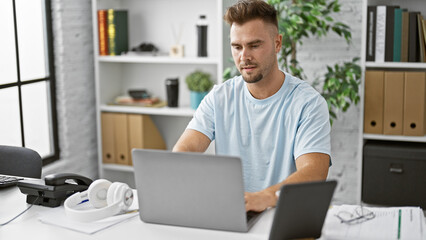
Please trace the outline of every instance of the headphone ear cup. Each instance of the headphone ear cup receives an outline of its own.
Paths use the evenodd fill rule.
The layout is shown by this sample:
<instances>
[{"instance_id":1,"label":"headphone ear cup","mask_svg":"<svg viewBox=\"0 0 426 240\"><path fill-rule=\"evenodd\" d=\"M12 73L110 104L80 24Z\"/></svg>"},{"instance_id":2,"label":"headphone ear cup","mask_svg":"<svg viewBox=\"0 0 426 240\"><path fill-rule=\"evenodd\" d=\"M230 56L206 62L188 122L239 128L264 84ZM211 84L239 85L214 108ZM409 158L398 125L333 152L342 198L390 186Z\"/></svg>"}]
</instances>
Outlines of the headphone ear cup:
<instances>
[{"instance_id":1,"label":"headphone ear cup","mask_svg":"<svg viewBox=\"0 0 426 240\"><path fill-rule=\"evenodd\" d=\"M133 193L131 189L127 184L118 182L113 182L108 190L107 199L108 206L113 205L111 204L119 203L118 205L121 211L127 210L130 206L132 202L133 198Z\"/></svg>"},{"instance_id":2,"label":"headphone ear cup","mask_svg":"<svg viewBox=\"0 0 426 240\"><path fill-rule=\"evenodd\" d=\"M109 189L112 184L110 181L104 179L100 179L95 181L89 186L87 195L88 195L89 202L93 207L98 208L106 207L108 205L107 202L107 193Z\"/></svg>"},{"instance_id":3,"label":"headphone ear cup","mask_svg":"<svg viewBox=\"0 0 426 240\"><path fill-rule=\"evenodd\" d=\"M111 205L115 203L120 200L120 195L119 193L121 188L123 187L124 183L117 182L113 182L115 183L112 183L108 190L107 196L106 200L108 205Z\"/></svg>"}]
</instances>

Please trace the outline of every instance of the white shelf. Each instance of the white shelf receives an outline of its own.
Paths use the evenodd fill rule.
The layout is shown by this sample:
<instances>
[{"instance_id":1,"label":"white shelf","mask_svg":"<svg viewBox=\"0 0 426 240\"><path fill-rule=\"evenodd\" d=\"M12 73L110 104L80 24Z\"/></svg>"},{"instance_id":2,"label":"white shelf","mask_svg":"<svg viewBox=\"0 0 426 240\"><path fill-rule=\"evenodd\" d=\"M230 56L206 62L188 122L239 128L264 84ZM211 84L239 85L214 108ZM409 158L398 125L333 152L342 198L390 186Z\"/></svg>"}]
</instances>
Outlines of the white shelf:
<instances>
[{"instance_id":1,"label":"white shelf","mask_svg":"<svg viewBox=\"0 0 426 240\"><path fill-rule=\"evenodd\" d=\"M126 172L133 172L134 170L133 166L124 165L116 164L103 164L102 166L104 170L110 170Z\"/></svg>"},{"instance_id":2,"label":"white shelf","mask_svg":"<svg viewBox=\"0 0 426 240\"><path fill-rule=\"evenodd\" d=\"M422 69L426 68L426 63L421 63L415 62L417 63L409 62L366 62L365 65L368 68L383 68L402 69Z\"/></svg>"},{"instance_id":3,"label":"white shelf","mask_svg":"<svg viewBox=\"0 0 426 240\"><path fill-rule=\"evenodd\" d=\"M208 73L216 83L222 82L223 66L223 41L230 41L223 38L223 12L225 8L223 0L192 0L178 1L168 0L164 1L150 0L92 0L92 18L93 40L95 52L94 60L95 74L98 149L98 161L99 177L115 181L124 182L134 186L133 166L114 164L105 164L103 161L102 112L149 115L160 133L168 149L172 149L181 135L185 130L195 111L190 106L190 93L185 83L186 76L193 71L198 70ZM117 56L99 56L98 24L97 13L98 9L123 9L128 10L128 42L129 48L145 43L152 42L159 50L156 56L131 52ZM167 93L164 81L169 78L178 78L180 82L179 91L179 108L164 107L158 108L131 106L107 105L111 100L126 93L130 89L147 89L151 95L163 99L167 99ZM195 26L200 14L206 15L208 22L208 57L197 57L197 38ZM185 47L184 51L185 57L180 58L168 56L168 51L177 41L173 35L179 31L183 32L178 42ZM115 138L112 148L119 148ZM119 130L125 133L127 130ZM120 151L126 149L124 146Z\"/></svg>"},{"instance_id":4,"label":"white shelf","mask_svg":"<svg viewBox=\"0 0 426 240\"><path fill-rule=\"evenodd\" d=\"M191 57L177 58L165 56L131 56L124 55L122 56L98 56L99 62L104 62L127 63L141 63L164 64L211 64L211 65L220 63L217 58L209 57Z\"/></svg>"},{"instance_id":5,"label":"white shelf","mask_svg":"<svg viewBox=\"0 0 426 240\"><path fill-rule=\"evenodd\" d=\"M195 111L195 110L189 107L183 107L173 108L167 107L155 108L147 107L127 106L123 106L101 105L100 108L101 111L108 112L131 113L137 114L160 115L167 116L171 116L192 117Z\"/></svg>"},{"instance_id":6,"label":"white shelf","mask_svg":"<svg viewBox=\"0 0 426 240\"><path fill-rule=\"evenodd\" d=\"M393 5L398 6L403 9L408 9L408 11L418 11L425 15L426 11L426 4L424 4L424 0L411 0L407 1L399 0L362 0L362 21L361 26L362 30L361 49L361 65L363 72L371 69L375 69L387 71L422 71L422 72L426 71L426 63L416 62L374 62L366 61L367 35L367 10L368 6L387 5ZM426 143L426 136L410 136L394 135L372 134L367 134L363 133L364 117L363 115L364 111L364 96L365 80L363 75L362 82L360 88L361 99L360 100L361 105L360 110L361 113L359 117L360 126L358 146L359 153L358 154L358 167L359 171L358 180L358 202L361 203L363 170L363 152L365 140L373 140L411 142L421 142Z\"/></svg>"},{"instance_id":7,"label":"white shelf","mask_svg":"<svg viewBox=\"0 0 426 240\"><path fill-rule=\"evenodd\" d=\"M392 135L373 134L363 134L363 138L365 139L374 140L378 140L397 141L416 142L426 142L426 136L410 136Z\"/></svg>"}]
</instances>

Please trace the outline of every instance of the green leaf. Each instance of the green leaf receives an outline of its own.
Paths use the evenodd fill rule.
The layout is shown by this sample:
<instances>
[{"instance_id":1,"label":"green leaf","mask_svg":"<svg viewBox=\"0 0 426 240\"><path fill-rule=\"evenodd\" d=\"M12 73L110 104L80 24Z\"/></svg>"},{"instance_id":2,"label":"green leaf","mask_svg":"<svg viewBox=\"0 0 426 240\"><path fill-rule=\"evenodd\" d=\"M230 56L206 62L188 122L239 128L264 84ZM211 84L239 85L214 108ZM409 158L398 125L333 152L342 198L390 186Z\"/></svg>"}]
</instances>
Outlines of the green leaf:
<instances>
[{"instance_id":1,"label":"green leaf","mask_svg":"<svg viewBox=\"0 0 426 240\"><path fill-rule=\"evenodd\" d=\"M317 9L313 9L309 12L313 15L316 16L320 16L321 14L321 12Z\"/></svg>"},{"instance_id":2,"label":"green leaf","mask_svg":"<svg viewBox=\"0 0 426 240\"><path fill-rule=\"evenodd\" d=\"M188 75L185 80L188 86L189 90L199 92L204 92L208 91L213 87L214 83L211 79L211 75L209 73L203 72L199 70L196 70Z\"/></svg>"},{"instance_id":3,"label":"green leaf","mask_svg":"<svg viewBox=\"0 0 426 240\"><path fill-rule=\"evenodd\" d=\"M297 59L291 59L291 55L293 50L297 51L299 46L302 45L304 38L320 37L327 35L330 31L334 32L345 40L347 44L350 44L352 37L350 28L347 24L335 20L333 16L335 12L340 12L340 4L338 0L267 0L276 8L279 13L279 30L283 35L282 48L278 57L281 68L295 76L304 79L304 71ZM346 111L352 103L359 103L359 86L361 82L361 68L357 63L360 57L354 57L351 62L345 62L328 66L323 66L328 70L321 79L323 85L321 94L326 99L330 114L330 122L332 125L333 119L337 119L337 114L334 114L339 110ZM291 43L298 43L294 50ZM319 81L315 81L315 86L318 86Z\"/></svg>"}]
</instances>

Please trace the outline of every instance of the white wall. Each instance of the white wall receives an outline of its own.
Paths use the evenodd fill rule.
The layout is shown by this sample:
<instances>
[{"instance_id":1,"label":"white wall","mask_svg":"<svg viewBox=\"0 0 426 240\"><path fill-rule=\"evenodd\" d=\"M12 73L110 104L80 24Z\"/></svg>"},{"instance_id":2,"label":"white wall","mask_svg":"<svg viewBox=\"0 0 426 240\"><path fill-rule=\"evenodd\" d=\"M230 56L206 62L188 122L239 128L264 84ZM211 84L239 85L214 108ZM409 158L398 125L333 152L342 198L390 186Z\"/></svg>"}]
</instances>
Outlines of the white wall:
<instances>
[{"instance_id":1,"label":"white wall","mask_svg":"<svg viewBox=\"0 0 426 240\"><path fill-rule=\"evenodd\" d=\"M43 175L56 172L67 172L78 173L93 178L97 177L97 152L96 129L94 77L93 51L91 2L87 0L52 0L52 13L54 44L54 50L56 74L57 107L58 119L60 154L60 160L43 168Z\"/></svg>"},{"instance_id":2,"label":"white wall","mask_svg":"<svg viewBox=\"0 0 426 240\"><path fill-rule=\"evenodd\" d=\"M361 15L362 1L356 0L340 0L342 6L339 14L334 18L350 26L352 31L352 43L348 46L343 38L334 33L330 33L326 38L318 40L312 39L304 42L298 53L298 59L305 70L309 80L322 76L326 71L325 65L331 65L343 61L351 61L353 57L360 56L361 46ZM360 110L359 106L352 106L346 113L338 115L338 120L333 123L331 136L332 144L332 160L333 164L329 173L329 178L336 179L339 181L338 187L334 196L334 202L339 203L343 202L348 203L355 203L358 198L357 196L359 188L358 178L359 174L358 163L358 150L359 118Z\"/></svg>"},{"instance_id":3,"label":"white wall","mask_svg":"<svg viewBox=\"0 0 426 240\"><path fill-rule=\"evenodd\" d=\"M43 171L43 175L53 172L75 172L91 177L97 177L96 128L94 86L93 53L91 3L86 0L52 0L55 60L57 80L57 93L59 132L61 155L61 160L46 167ZM308 76L308 81L320 76L325 72L324 64L332 65L337 62L343 60L347 61L360 54L361 40L361 0L341 0L342 12L336 16L336 19L348 24L352 27L353 42L349 47L344 40L331 32L327 38L306 40L299 50L298 57ZM358 186L357 177L359 176L357 158L359 122L359 107L351 107L347 113L339 114L339 118L334 124L332 130L332 153L333 165L330 169L329 177L339 180L339 184L335 196L334 202L356 203ZM231 0L225 0L226 4Z\"/></svg>"}]
</instances>

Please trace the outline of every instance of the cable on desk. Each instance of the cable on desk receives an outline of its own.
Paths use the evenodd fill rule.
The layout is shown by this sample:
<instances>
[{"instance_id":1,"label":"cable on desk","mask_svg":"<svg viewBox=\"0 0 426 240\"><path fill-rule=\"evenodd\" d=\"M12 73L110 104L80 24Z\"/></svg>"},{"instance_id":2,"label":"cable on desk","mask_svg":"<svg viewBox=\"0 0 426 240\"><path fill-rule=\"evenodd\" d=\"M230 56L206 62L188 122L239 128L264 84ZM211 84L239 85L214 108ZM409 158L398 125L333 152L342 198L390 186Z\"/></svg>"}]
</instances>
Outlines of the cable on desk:
<instances>
[{"instance_id":1,"label":"cable on desk","mask_svg":"<svg viewBox=\"0 0 426 240\"><path fill-rule=\"evenodd\" d=\"M1 222L0 227L3 226L4 226L11 222L23 214L31 208L39 198L39 196L37 196L37 198L33 201L29 207L20 213L19 214L8 221L4 223L2 223Z\"/></svg>"}]
</instances>

